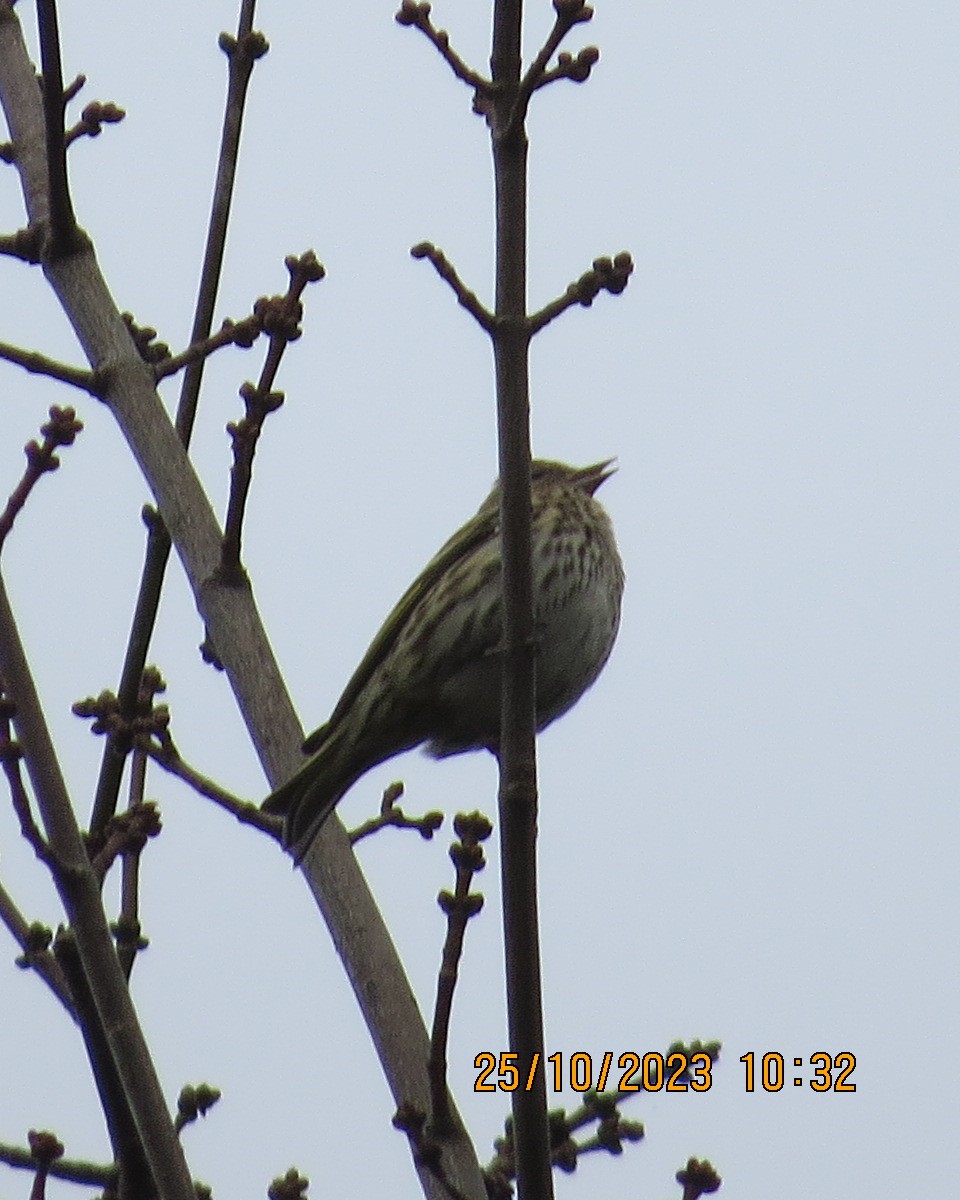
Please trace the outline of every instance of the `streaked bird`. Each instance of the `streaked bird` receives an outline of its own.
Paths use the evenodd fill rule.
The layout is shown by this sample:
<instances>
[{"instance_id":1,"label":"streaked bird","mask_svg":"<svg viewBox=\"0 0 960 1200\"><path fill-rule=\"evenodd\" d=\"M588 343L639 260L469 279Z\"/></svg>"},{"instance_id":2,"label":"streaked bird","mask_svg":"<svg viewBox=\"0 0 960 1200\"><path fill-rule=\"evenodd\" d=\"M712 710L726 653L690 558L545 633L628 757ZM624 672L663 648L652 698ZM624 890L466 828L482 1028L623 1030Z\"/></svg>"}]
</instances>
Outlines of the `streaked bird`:
<instances>
[{"instance_id":1,"label":"streaked bird","mask_svg":"<svg viewBox=\"0 0 960 1200\"><path fill-rule=\"evenodd\" d=\"M285 816L284 842L298 862L339 800L365 772L387 759L425 742L427 754L438 759L471 750L498 749L501 695L501 571L499 535L499 482L474 515L435 555L390 613L347 685L329 720L303 742L308 760L262 804L265 811ZM537 459L531 472L533 597L536 632L536 711L538 732L568 710L595 681L610 655L618 630L624 574L610 519L593 494L612 473L610 460L582 468Z\"/></svg>"}]
</instances>

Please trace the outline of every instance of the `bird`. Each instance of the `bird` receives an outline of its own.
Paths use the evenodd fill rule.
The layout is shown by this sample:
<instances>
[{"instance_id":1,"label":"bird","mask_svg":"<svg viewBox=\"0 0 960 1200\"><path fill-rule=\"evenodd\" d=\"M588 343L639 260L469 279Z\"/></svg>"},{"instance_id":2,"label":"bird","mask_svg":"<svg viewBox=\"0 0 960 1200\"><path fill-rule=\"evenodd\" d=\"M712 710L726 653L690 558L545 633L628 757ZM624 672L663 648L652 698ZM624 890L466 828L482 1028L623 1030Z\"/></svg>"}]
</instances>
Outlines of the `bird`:
<instances>
[{"instance_id":1,"label":"bird","mask_svg":"<svg viewBox=\"0 0 960 1200\"><path fill-rule=\"evenodd\" d=\"M283 844L298 863L340 799L371 768L424 742L430 757L441 758L483 748L498 753L501 698L501 609L500 492L499 479L476 513L439 550L393 608L345 688L328 721L304 739L305 762L262 803L265 813L284 816ZM595 681L609 658L619 628L624 572L612 525L594 493L615 472L610 459L580 468L554 461L534 460L531 466L531 533L536 676L536 723L538 732L567 711Z\"/></svg>"}]
</instances>

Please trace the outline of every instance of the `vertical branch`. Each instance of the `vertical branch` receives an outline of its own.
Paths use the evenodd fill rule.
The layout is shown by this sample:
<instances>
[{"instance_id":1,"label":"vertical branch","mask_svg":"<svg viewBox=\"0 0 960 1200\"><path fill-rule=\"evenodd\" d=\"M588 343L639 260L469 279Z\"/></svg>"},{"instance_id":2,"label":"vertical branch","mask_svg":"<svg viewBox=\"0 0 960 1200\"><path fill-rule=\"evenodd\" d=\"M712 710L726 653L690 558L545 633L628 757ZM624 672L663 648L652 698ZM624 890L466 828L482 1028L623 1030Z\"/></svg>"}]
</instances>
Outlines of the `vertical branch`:
<instances>
[{"instance_id":1,"label":"vertical branch","mask_svg":"<svg viewBox=\"0 0 960 1200\"><path fill-rule=\"evenodd\" d=\"M245 100L253 66L267 50L266 40L252 28L256 0L242 0L236 38L223 34L219 42L230 63L220 150L206 244L190 341L191 346L209 336L219 285L238 157ZM129 718L133 715L157 615L164 576L171 549L170 535L158 515L151 513L147 520L148 534L144 564L118 690L121 714ZM128 746L112 734L106 739L90 824L91 833L102 829L115 810ZM206 360L202 356L185 369L176 416L176 427L184 446L189 447Z\"/></svg>"},{"instance_id":2,"label":"vertical branch","mask_svg":"<svg viewBox=\"0 0 960 1200\"><path fill-rule=\"evenodd\" d=\"M526 322L526 236L527 138L523 120L513 120L520 92L522 0L495 0L492 63L494 98L491 127L495 176L496 230L496 318L493 335L496 376L501 497L501 547L503 567L503 685L501 714L499 803L509 1043L522 1068L533 1075L532 1089L518 1088L511 1093L519 1200L550 1200L552 1189L544 1073L530 1067L543 1061L543 1030L536 872L535 652L532 593L528 333Z\"/></svg>"},{"instance_id":3,"label":"vertical branch","mask_svg":"<svg viewBox=\"0 0 960 1200\"><path fill-rule=\"evenodd\" d=\"M44 252L53 258L69 252L76 236L76 222L69 193L64 122L65 103L64 98L57 13L55 0L38 0L37 13L43 84L43 101L49 193L49 239Z\"/></svg>"}]
</instances>

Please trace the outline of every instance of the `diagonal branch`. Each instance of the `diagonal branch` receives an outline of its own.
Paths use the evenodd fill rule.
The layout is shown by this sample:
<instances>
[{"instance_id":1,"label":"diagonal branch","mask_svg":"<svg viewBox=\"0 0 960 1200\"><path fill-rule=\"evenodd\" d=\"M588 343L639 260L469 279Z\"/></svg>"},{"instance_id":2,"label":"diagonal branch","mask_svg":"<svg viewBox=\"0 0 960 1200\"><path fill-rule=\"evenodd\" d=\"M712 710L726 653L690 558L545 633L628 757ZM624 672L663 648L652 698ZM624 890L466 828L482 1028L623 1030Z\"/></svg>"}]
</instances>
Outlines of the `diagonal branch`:
<instances>
[{"instance_id":1,"label":"diagonal branch","mask_svg":"<svg viewBox=\"0 0 960 1200\"><path fill-rule=\"evenodd\" d=\"M16 963L25 969L32 968L43 979L71 1017L76 1020L73 1000L64 975L49 949L51 935L50 930L36 924L28 923L1 882L0 884L0 919L21 948L22 954Z\"/></svg>"},{"instance_id":2,"label":"diagonal branch","mask_svg":"<svg viewBox=\"0 0 960 1200\"><path fill-rule=\"evenodd\" d=\"M119 1078L158 1192L171 1200L193 1200L193 1189L181 1148L173 1130L162 1091L118 961L102 903L100 883L88 859L60 771L5 590L0 579L0 666L8 692L16 706L15 726L23 749L55 865L52 874L73 932L98 1023L97 1036L103 1038Z\"/></svg>"},{"instance_id":3,"label":"diagonal branch","mask_svg":"<svg viewBox=\"0 0 960 1200\"><path fill-rule=\"evenodd\" d=\"M27 463L23 476L11 495L5 508L0 514L0 551L12 528L14 521L26 502L31 492L43 474L57 470L59 466L59 459L55 451L60 447L72 445L77 433L84 427L76 418L75 409L52 406L49 411L50 420L40 428L45 440L40 444L32 440L24 447Z\"/></svg>"},{"instance_id":4,"label":"diagonal branch","mask_svg":"<svg viewBox=\"0 0 960 1200\"><path fill-rule=\"evenodd\" d=\"M626 287L633 268L632 256L626 252L620 252L612 259L605 257L594 260L592 268L568 286L563 295L552 301L527 319L527 326L532 336L569 308L578 304L584 307L590 307L599 292L605 290L612 294L621 294Z\"/></svg>"},{"instance_id":5,"label":"diagonal branch","mask_svg":"<svg viewBox=\"0 0 960 1200\"><path fill-rule=\"evenodd\" d=\"M415 27L427 37L448 64L456 77L474 89L478 98L489 96L494 88L491 81L482 76L467 65L463 59L450 47L448 33L444 30L435 28L430 18L431 4L415 0L402 0L401 6L395 15L395 19L399 25Z\"/></svg>"},{"instance_id":6,"label":"diagonal branch","mask_svg":"<svg viewBox=\"0 0 960 1200\"><path fill-rule=\"evenodd\" d=\"M518 134L525 122L530 99L534 91L554 78L564 77L577 78L569 68L572 62L569 55L565 56L559 67L548 75L546 69L550 60L569 31L577 24L592 20L593 9L577 0L554 0L556 15L554 25L543 46L531 65L524 74L515 93L515 98L506 120L501 125L501 136L508 139ZM586 72L582 78L586 78L590 72L590 67L599 59L599 52L592 47L578 55L578 60L585 55Z\"/></svg>"},{"instance_id":7,"label":"diagonal branch","mask_svg":"<svg viewBox=\"0 0 960 1200\"><path fill-rule=\"evenodd\" d=\"M426 258L430 261L437 273L453 290L459 302L475 319L485 331L492 334L496 320L495 316L480 301L476 294L469 290L460 278L456 270L443 253L429 242L421 242L412 247L410 253L416 259Z\"/></svg>"},{"instance_id":8,"label":"diagonal branch","mask_svg":"<svg viewBox=\"0 0 960 1200\"><path fill-rule=\"evenodd\" d=\"M83 390L95 397L100 397L101 385L95 374L87 368L80 368L58 362L37 351L25 350L4 342L0 342L0 358L20 366L27 371L34 374L42 374Z\"/></svg>"}]
</instances>

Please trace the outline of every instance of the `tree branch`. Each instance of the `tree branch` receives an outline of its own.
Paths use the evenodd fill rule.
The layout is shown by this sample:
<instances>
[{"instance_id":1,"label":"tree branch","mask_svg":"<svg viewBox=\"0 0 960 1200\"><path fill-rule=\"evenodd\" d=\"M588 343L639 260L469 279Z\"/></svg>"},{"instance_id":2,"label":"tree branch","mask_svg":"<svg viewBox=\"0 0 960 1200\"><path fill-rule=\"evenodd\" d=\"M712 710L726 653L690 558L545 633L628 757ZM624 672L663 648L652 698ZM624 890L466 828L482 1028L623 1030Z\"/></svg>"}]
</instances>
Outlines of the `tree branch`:
<instances>
[{"instance_id":1,"label":"tree branch","mask_svg":"<svg viewBox=\"0 0 960 1200\"><path fill-rule=\"evenodd\" d=\"M101 387L94 373L86 368L79 368L58 362L41 353L22 349L5 342L0 342L0 358L20 366L31 373L45 375L59 380L99 398Z\"/></svg>"},{"instance_id":2,"label":"tree branch","mask_svg":"<svg viewBox=\"0 0 960 1200\"><path fill-rule=\"evenodd\" d=\"M453 290L459 302L475 319L485 331L492 334L496 318L463 283L456 270L442 252L429 242L421 242L411 248L411 256L416 259L428 259L438 274Z\"/></svg>"},{"instance_id":3,"label":"tree branch","mask_svg":"<svg viewBox=\"0 0 960 1200\"><path fill-rule=\"evenodd\" d=\"M102 1035L120 1081L157 1189L165 1200L194 1200L191 1179L164 1102L164 1098L122 974L102 905L99 881L88 859L49 736L5 590L0 579L0 666L8 692L16 706L15 725L23 749L54 861L53 877L72 928Z\"/></svg>"},{"instance_id":4,"label":"tree branch","mask_svg":"<svg viewBox=\"0 0 960 1200\"><path fill-rule=\"evenodd\" d=\"M49 950L51 935L50 930L38 924L29 924L19 910L6 888L0 882L0 919L21 948L22 954L17 960L17 965L25 969L32 968L45 981L72 1019L77 1020L72 997L62 971Z\"/></svg>"},{"instance_id":5,"label":"tree branch","mask_svg":"<svg viewBox=\"0 0 960 1200\"><path fill-rule=\"evenodd\" d=\"M228 86L207 237L189 346L201 345L210 334L218 291L237 166L246 95L254 65L269 49L264 35L253 30L254 0L242 0L236 36L222 34L218 42L228 61ZM171 549L170 536L161 518L156 514L148 522L148 536L140 582L118 689L121 711L129 717L134 711L158 610L163 581ZM105 744L90 822L91 833L102 827L115 812L126 753L110 738ZM176 415L176 428L184 448L189 446L203 378L205 355L186 364Z\"/></svg>"},{"instance_id":6,"label":"tree branch","mask_svg":"<svg viewBox=\"0 0 960 1200\"><path fill-rule=\"evenodd\" d=\"M588 308L602 289L614 294L620 294L625 288L633 268L632 258L628 252L620 252L612 259L606 257L595 259L591 269L583 274L578 280L570 284L563 295L545 306L527 319L527 327L532 336L569 308L577 304Z\"/></svg>"},{"instance_id":7,"label":"tree branch","mask_svg":"<svg viewBox=\"0 0 960 1200\"><path fill-rule=\"evenodd\" d=\"M399 25L415 27L427 37L448 64L456 77L474 89L478 96L489 95L493 88L491 81L482 76L466 65L465 61L450 47L448 32L436 28L430 19L431 3L419 3L414 0L402 0L401 6L395 15L395 19Z\"/></svg>"},{"instance_id":8,"label":"tree branch","mask_svg":"<svg viewBox=\"0 0 960 1200\"><path fill-rule=\"evenodd\" d=\"M42 65L43 101L49 193L49 238L44 252L53 259L71 253L77 246L78 230L69 191L64 123L65 101L62 74L56 0L37 0L37 13Z\"/></svg>"},{"instance_id":9,"label":"tree branch","mask_svg":"<svg viewBox=\"0 0 960 1200\"><path fill-rule=\"evenodd\" d=\"M534 619L531 550L531 454L529 408L529 334L526 327L527 216L527 145L521 77L522 0L495 0L491 63L497 92L493 103L491 127L495 180L496 230L496 325L493 335L497 398L498 438L501 489L500 528L502 567L502 693L499 748L500 778L498 795L509 1042L522 1072L544 1057L536 853L537 805ZM550 1163L545 1079L542 1072L535 1072L531 1088L516 1088L511 1094L519 1200L551 1200L553 1193Z\"/></svg>"},{"instance_id":10,"label":"tree branch","mask_svg":"<svg viewBox=\"0 0 960 1200\"><path fill-rule=\"evenodd\" d=\"M482 894L470 892L473 876L486 866L481 843L493 833L489 820L480 813L458 814L454 820L454 828L460 840L451 846L450 855L456 869L455 892L440 891L438 903L447 917L447 934L444 943L438 980L429 1062L432 1096L431 1133L445 1132L451 1125L451 1102L447 1079L447 1046L454 993L458 977L458 970L468 920L479 913L483 904Z\"/></svg>"},{"instance_id":11,"label":"tree branch","mask_svg":"<svg viewBox=\"0 0 960 1200\"><path fill-rule=\"evenodd\" d=\"M72 445L77 433L84 427L76 418L75 409L52 406L49 410L50 421L40 427L45 439L41 445L32 440L24 447L28 464L20 481L9 498L6 507L0 514L0 550L13 526L14 521L26 502L31 492L43 474L57 470L60 462L54 450L60 447Z\"/></svg>"}]
</instances>

